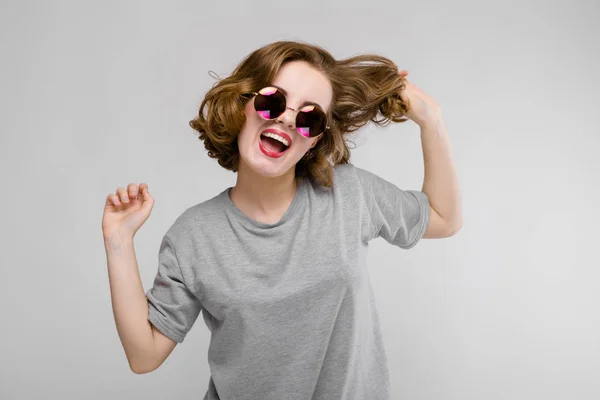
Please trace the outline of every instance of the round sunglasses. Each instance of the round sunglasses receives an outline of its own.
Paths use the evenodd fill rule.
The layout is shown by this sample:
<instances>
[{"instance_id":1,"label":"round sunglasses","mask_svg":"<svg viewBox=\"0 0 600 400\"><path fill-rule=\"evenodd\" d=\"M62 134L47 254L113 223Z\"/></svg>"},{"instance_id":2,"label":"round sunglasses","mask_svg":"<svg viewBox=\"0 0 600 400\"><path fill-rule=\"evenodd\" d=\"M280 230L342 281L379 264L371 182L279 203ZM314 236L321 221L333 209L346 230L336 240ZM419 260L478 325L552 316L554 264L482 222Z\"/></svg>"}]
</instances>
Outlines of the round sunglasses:
<instances>
[{"instance_id":1,"label":"round sunglasses","mask_svg":"<svg viewBox=\"0 0 600 400\"><path fill-rule=\"evenodd\" d=\"M276 87L268 86L256 92L249 93L254 95L254 107L258 115L265 120L272 120L276 119L284 113L288 109L296 112L295 125L298 132L305 137L315 137L319 135L329 128L327 124L327 117L325 113L319 106L314 104L306 105L298 110L294 110L286 105L286 96Z\"/></svg>"}]
</instances>

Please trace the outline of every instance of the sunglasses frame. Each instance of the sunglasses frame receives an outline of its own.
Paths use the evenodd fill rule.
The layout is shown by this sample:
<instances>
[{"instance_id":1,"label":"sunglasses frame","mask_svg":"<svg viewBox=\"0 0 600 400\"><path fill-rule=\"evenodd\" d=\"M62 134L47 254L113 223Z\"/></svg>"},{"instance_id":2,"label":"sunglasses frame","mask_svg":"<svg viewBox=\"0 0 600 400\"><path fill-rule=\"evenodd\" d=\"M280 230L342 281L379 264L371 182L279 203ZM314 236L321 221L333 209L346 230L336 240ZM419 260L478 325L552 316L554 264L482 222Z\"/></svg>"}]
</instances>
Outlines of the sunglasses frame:
<instances>
[{"instance_id":1,"label":"sunglasses frame","mask_svg":"<svg viewBox=\"0 0 600 400\"><path fill-rule=\"evenodd\" d=\"M260 89L259 92L250 92L248 93L253 95L251 99L254 101L254 97L260 94L260 90L261 91L267 88L273 88L283 96L285 101L285 108L283 112L279 115L273 118L268 119L263 117L256 109L256 108L253 102L253 107L259 116L261 118L265 120L274 120L278 118L285 113L285 110L290 109L296 113L295 118L295 122L297 118L300 111L287 106L287 97L282 93L280 89L274 86L266 86ZM301 134L300 135L305 138L311 138L317 137L321 135L331 127L328 124L328 117L324 110L319 106L315 104L309 104L303 107L312 106L318 108L323 114L325 118L325 126L324 130L317 135L313 136L309 136L307 137Z\"/></svg>"}]
</instances>

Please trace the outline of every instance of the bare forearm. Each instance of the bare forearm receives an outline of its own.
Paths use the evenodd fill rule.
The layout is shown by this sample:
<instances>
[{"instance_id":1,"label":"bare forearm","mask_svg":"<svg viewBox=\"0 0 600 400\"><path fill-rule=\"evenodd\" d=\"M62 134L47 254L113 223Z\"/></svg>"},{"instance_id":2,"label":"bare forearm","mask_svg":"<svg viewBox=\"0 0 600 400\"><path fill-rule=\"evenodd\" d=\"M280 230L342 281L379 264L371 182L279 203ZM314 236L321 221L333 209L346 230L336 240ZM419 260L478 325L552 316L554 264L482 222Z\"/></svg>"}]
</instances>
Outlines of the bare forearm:
<instances>
[{"instance_id":1,"label":"bare forearm","mask_svg":"<svg viewBox=\"0 0 600 400\"><path fill-rule=\"evenodd\" d=\"M424 181L422 191L427 194L430 200L431 207L436 210L445 221L455 229L459 229L462 225L462 212L461 197L457 173L447 130L441 115L427 124L421 125L421 135L424 159Z\"/></svg>"},{"instance_id":2,"label":"bare forearm","mask_svg":"<svg viewBox=\"0 0 600 400\"><path fill-rule=\"evenodd\" d=\"M104 237L113 312L118 333L131 369L135 372L144 372L148 365L152 365L154 342L152 330L148 317L148 304L140 277L132 238L122 238L116 235L109 237Z\"/></svg>"}]
</instances>

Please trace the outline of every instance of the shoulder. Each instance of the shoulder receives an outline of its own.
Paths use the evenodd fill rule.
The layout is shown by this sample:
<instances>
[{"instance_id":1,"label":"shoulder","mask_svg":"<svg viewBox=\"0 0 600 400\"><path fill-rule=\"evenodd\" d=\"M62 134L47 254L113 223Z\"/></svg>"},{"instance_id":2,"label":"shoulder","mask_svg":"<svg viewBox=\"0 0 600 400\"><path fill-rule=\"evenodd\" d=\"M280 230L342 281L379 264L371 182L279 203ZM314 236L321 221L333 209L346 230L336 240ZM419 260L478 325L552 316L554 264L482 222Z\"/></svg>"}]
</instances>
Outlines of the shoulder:
<instances>
[{"instance_id":1,"label":"shoulder","mask_svg":"<svg viewBox=\"0 0 600 400\"><path fill-rule=\"evenodd\" d=\"M371 181L381 179L379 176L369 171L354 165L354 164L349 163L347 164L339 164L334 167L334 182L339 182L339 186L348 186L354 188L357 186L369 185Z\"/></svg>"},{"instance_id":2,"label":"shoulder","mask_svg":"<svg viewBox=\"0 0 600 400\"><path fill-rule=\"evenodd\" d=\"M333 166L333 176L334 184L338 183L343 185L349 183L354 182L357 178L357 167L350 163L345 164L338 164Z\"/></svg>"},{"instance_id":3,"label":"shoulder","mask_svg":"<svg viewBox=\"0 0 600 400\"><path fill-rule=\"evenodd\" d=\"M343 174L352 173L353 170L357 168L354 164L350 163L346 163L344 164L338 164L333 166L334 172L334 174Z\"/></svg>"},{"instance_id":4,"label":"shoulder","mask_svg":"<svg viewBox=\"0 0 600 400\"><path fill-rule=\"evenodd\" d=\"M362 198L364 195L362 186L363 186L360 175L362 171L360 168L350 163L345 164L339 164L334 166L333 179L333 185L332 190L334 195L337 195L340 199L344 199L345 202L353 204L359 204L356 202L362 202Z\"/></svg>"},{"instance_id":5,"label":"shoulder","mask_svg":"<svg viewBox=\"0 0 600 400\"><path fill-rule=\"evenodd\" d=\"M205 201L190 206L177 216L175 220L169 228L166 235L172 240L179 242L186 237L190 238L203 231L207 231L209 227L223 220L223 209L224 205L223 196L228 194L224 191L219 194Z\"/></svg>"}]
</instances>

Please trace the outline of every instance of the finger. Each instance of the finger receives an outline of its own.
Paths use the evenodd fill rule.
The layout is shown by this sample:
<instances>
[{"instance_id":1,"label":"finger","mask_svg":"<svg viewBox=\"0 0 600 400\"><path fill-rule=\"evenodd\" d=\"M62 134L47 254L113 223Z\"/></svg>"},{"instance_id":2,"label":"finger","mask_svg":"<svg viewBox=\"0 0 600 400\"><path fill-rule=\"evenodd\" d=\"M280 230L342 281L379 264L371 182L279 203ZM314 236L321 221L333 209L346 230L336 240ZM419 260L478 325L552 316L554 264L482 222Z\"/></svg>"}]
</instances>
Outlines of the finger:
<instances>
[{"instance_id":1,"label":"finger","mask_svg":"<svg viewBox=\"0 0 600 400\"><path fill-rule=\"evenodd\" d=\"M136 199L138 194L138 187L136 184L132 183L131 182L128 186L128 194L130 199Z\"/></svg>"},{"instance_id":2,"label":"finger","mask_svg":"<svg viewBox=\"0 0 600 400\"><path fill-rule=\"evenodd\" d=\"M119 187L116 192L117 192L117 194L122 203L124 203L128 204L129 202L129 200L128 195L123 187Z\"/></svg>"},{"instance_id":3,"label":"finger","mask_svg":"<svg viewBox=\"0 0 600 400\"><path fill-rule=\"evenodd\" d=\"M148 184L146 183L141 183L139 186L140 194L141 192L143 198L144 190L147 191L148 191L149 187L148 189Z\"/></svg>"},{"instance_id":4,"label":"finger","mask_svg":"<svg viewBox=\"0 0 600 400\"><path fill-rule=\"evenodd\" d=\"M154 203L154 199L150 194L146 185L143 189L142 191L144 200L141 207L145 212L149 212L152 208Z\"/></svg>"},{"instance_id":5,"label":"finger","mask_svg":"<svg viewBox=\"0 0 600 400\"><path fill-rule=\"evenodd\" d=\"M145 186L143 192L144 197L144 201L149 201L153 200L153 198L151 194L150 194L147 186Z\"/></svg>"},{"instance_id":6,"label":"finger","mask_svg":"<svg viewBox=\"0 0 600 400\"><path fill-rule=\"evenodd\" d=\"M113 204L116 206L120 206L121 204L121 202L119 200L118 196L117 196L113 193L112 193L107 196L107 203L110 204L112 203Z\"/></svg>"},{"instance_id":7,"label":"finger","mask_svg":"<svg viewBox=\"0 0 600 400\"><path fill-rule=\"evenodd\" d=\"M140 192L144 200L148 200L149 199L149 195L148 188L146 184L141 184L140 187Z\"/></svg>"},{"instance_id":8,"label":"finger","mask_svg":"<svg viewBox=\"0 0 600 400\"><path fill-rule=\"evenodd\" d=\"M148 189L148 185L145 183L141 183L139 186L139 190L137 195L137 199L144 201L146 200L146 193Z\"/></svg>"}]
</instances>

